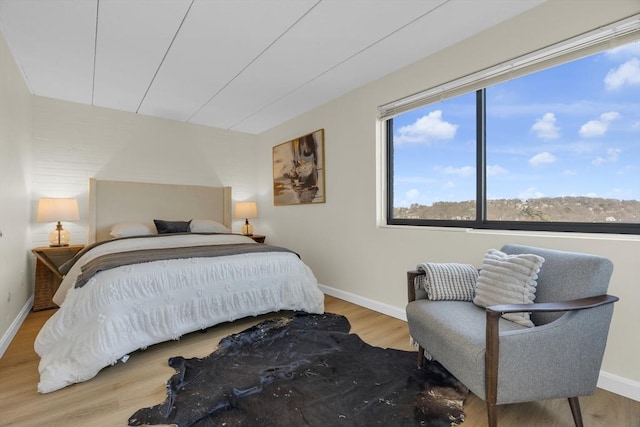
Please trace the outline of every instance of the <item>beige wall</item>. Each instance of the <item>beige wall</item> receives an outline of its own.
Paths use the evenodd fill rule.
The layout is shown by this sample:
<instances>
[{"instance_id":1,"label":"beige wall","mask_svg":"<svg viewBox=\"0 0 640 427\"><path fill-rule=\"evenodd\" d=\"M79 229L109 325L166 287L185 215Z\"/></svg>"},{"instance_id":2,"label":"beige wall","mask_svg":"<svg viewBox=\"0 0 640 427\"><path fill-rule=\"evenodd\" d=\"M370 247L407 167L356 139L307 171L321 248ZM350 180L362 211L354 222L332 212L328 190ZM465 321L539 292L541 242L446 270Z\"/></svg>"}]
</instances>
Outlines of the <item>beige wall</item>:
<instances>
[{"instance_id":1,"label":"beige wall","mask_svg":"<svg viewBox=\"0 0 640 427\"><path fill-rule=\"evenodd\" d=\"M29 240L29 228L30 206L29 185L30 143L31 97L6 44L4 39L0 34L0 231L2 235L0 239L0 338L0 354L19 325L17 321L26 314L28 308L27 304L32 294L32 286L29 280L27 258L30 247Z\"/></svg>"},{"instance_id":2,"label":"beige wall","mask_svg":"<svg viewBox=\"0 0 640 427\"><path fill-rule=\"evenodd\" d=\"M87 194L89 178L184 184L233 186L233 198L240 201L255 195L255 136L241 133L80 104L34 96L33 109L33 149L32 200L34 211L39 197L75 197L79 198L80 222L63 224L72 233L72 243L85 243L87 239ZM33 223L32 245L47 244L47 237L53 225Z\"/></svg>"},{"instance_id":3,"label":"beige wall","mask_svg":"<svg viewBox=\"0 0 640 427\"><path fill-rule=\"evenodd\" d=\"M262 156L259 192L263 199L262 215L270 220L266 231L273 234L272 243L289 246L298 251L331 293L398 316L403 316L406 302L405 272L423 261L453 261L470 263L479 266L486 250L510 242L598 254L611 258L616 266L609 291L622 299L616 306L603 368L606 373L630 380L632 389L639 393L640 377L640 312L636 306L640 301L640 239L636 236L597 235L568 233L473 231L412 227L389 227L380 225L381 183L384 178L377 112L378 106L487 67L639 12L640 4L636 1L612 1L602 8L602 2L588 1L583 2L551 1L516 18L325 105L260 135ZM325 128L326 186L327 204L308 206L273 207L271 202L270 171L271 146L320 128Z\"/></svg>"},{"instance_id":4,"label":"beige wall","mask_svg":"<svg viewBox=\"0 0 640 427\"><path fill-rule=\"evenodd\" d=\"M241 133L80 104L34 96L32 111L33 170L31 176L30 202L32 207L31 230L28 243L29 247L48 245L48 236L55 224L34 222L38 199L42 197L74 197L78 199L81 221L62 223L71 234L71 244L87 243L88 195L89 178L182 184L232 186L235 201L255 197L254 148L255 136ZM34 282L35 259L30 255L28 284ZM234 224L236 231L242 225Z\"/></svg>"},{"instance_id":5,"label":"beige wall","mask_svg":"<svg viewBox=\"0 0 640 427\"><path fill-rule=\"evenodd\" d=\"M0 239L0 355L4 351L29 308L28 303L33 291L35 260L30 250L36 246L48 245L48 236L55 224L34 222L39 197L78 197L81 221L63 225L72 235L72 243L85 243L87 239L87 202L88 178L93 177L103 179L232 186L234 200L254 199L256 184L255 136L246 134L40 97L30 95L7 46L0 35L1 61L0 136L0 229L4 235ZM234 227L237 231L241 225L239 221Z\"/></svg>"}]
</instances>

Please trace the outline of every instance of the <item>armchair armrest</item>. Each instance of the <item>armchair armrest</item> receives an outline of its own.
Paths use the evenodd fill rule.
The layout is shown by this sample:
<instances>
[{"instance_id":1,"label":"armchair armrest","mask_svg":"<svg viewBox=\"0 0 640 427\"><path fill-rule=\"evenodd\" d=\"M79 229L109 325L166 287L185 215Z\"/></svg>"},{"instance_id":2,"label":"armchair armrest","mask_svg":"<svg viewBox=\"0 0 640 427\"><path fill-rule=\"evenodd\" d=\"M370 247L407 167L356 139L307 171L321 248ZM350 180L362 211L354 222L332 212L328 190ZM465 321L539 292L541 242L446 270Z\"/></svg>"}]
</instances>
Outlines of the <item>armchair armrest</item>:
<instances>
[{"instance_id":1,"label":"armchair armrest","mask_svg":"<svg viewBox=\"0 0 640 427\"><path fill-rule=\"evenodd\" d=\"M411 270L407 272L407 286L408 298L408 302L416 301L415 285L415 281L416 277L427 274L421 270Z\"/></svg>"},{"instance_id":2,"label":"armchair armrest","mask_svg":"<svg viewBox=\"0 0 640 427\"><path fill-rule=\"evenodd\" d=\"M506 313L529 312L547 312L572 311L592 308L607 304L616 302L620 298L610 295L598 295L600 296L589 297L559 302L545 303L521 304L513 304L497 305L486 307L487 312L495 312L498 316L495 316L496 321L499 316ZM491 313L492 319L495 315ZM487 315L489 319L489 313Z\"/></svg>"},{"instance_id":3,"label":"armchair armrest","mask_svg":"<svg viewBox=\"0 0 640 427\"><path fill-rule=\"evenodd\" d=\"M501 315L506 313L529 312L546 312L573 311L593 308L616 302L620 298L610 295L601 295L597 296L577 299L560 302L524 304L515 304L497 305L486 307L486 346L485 363L486 385L486 396L488 404L495 405L497 398L497 379L499 359L499 319Z\"/></svg>"}]
</instances>

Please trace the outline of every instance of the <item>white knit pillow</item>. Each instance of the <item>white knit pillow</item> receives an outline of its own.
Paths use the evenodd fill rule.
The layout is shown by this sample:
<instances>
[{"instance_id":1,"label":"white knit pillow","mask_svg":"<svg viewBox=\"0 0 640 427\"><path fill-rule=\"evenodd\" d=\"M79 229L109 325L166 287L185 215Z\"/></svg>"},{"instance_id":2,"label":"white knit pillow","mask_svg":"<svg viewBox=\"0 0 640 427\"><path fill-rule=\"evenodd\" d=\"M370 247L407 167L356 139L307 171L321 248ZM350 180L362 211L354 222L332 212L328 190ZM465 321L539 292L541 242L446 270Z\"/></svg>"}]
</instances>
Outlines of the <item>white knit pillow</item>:
<instances>
[{"instance_id":1,"label":"white knit pillow","mask_svg":"<svg viewBox=\"0 0 640 427\"><path fill-rule=\"evenodd\" d=\"M418 269L425 271L425 276L418 276L423 278L424 288L427 293L428 300L443 300L466 301L472 301L474 296L474 289L478 276L478 272L474 265L453 263L423 263L418 265Z\"/></svg>"},{"instance_id":2,"label":"white knit pillow","mask_svg":"<svg viewBox=\"0 0 640 427\"><path fill-rule=\"evenodd\" d=\"M482 307L503 304L521 304L534 303L538 274L544 261L542 257L532 254L523 254L509 255L495 249L490 249L485 255L477 281L473 303ZM529 313L511 313L503 315L504 318L525 326L532 327L533 323L530 319Z\"/></svg>"}]
</instances>

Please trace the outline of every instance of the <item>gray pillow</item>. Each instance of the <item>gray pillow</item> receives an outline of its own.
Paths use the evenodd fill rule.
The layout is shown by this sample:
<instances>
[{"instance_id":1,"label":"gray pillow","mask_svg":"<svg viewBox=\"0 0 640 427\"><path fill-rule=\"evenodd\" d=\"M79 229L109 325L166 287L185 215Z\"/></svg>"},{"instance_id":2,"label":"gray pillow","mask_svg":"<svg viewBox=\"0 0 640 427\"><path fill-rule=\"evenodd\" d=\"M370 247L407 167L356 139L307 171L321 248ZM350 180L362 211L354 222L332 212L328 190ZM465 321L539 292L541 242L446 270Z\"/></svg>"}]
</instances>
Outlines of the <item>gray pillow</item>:
<instances>
[{"instance_id":1,"label":"gray pillow","mask_svg":"<svg viewBox=\"0 0 640 427\"><path fill-rule=\"evenodd\" d=\"M422 278L427 296L429 300L473 301L474 291L478 276L478 272L474 265L454 263L422 263L417 266L417 269L425 271L425 275L417 278Z\"/></svg>"},{"instance_id":2,"label":"gray pillow","mask_svg":"<svg viewBox=\"0 0 640 427\"><path fill-rule=\"evenodd\" d=\"M154 219L154 223L159 234L180 233L186 232L190 232L190 221L172 221L160 220Z\"/></svg>"},{"instance_id":3,"label":"gray pillow","mask_svg":"<svg viewBox=\"0 0 640 427\"><path fill-rule=\"evenodd\" d=\"M509 255L495 249L490 249L485 255L477 281L473 303L484 308L492 305L507 304L530 304L534 302L537 283L538 273L544 261L542 257L532 254L523 254ZM525 326L532 327L533 323L530 319L529 313L511 313L503 315L504 318Z\"/></svg>"}]
</instances>

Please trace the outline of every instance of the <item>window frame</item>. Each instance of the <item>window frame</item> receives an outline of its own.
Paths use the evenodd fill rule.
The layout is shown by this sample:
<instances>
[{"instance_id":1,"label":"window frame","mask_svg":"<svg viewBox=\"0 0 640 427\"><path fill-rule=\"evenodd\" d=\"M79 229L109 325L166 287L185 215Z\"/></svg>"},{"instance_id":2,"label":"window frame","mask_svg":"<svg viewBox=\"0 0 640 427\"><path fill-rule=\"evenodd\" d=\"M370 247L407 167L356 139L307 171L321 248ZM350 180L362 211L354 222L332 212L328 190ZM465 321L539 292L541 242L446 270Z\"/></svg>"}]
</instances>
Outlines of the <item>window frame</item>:
<instances>
[{"instance_id":1,"label":"window frame","mask_svg":"<svg viewBox=\"0 0 640 427\"><path fill-rule=\"evenodd\" d=\"M564 232L621 234L640 234L640 224L635 223L577 222L501 221L487 219L486 149L486 87L505 81L509 72L513 76L513 67L506 69L501 65L445 84L380 107L380 120L383 121L386 149L386 221L388 225L469 228L484 230L518 230ZM394 162L393 117L402 113L436 102L435 93L441 99L476 91L476 220L454 220L394 218ZM520 61L523 65L518 70L518 76L546 69L569 62L572 60L603 51L612 47L612 40L619 44L637 41L639 26L638 17L610 25L615 28L621 33L609 35L589 33L540 51L515 59L512 63ZM443 93L445 87L450 88Z\"/></svg>"}]
</instances>

